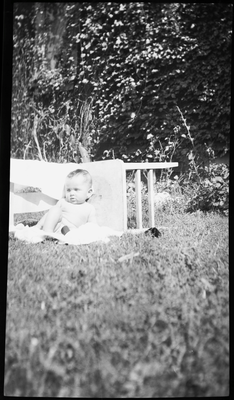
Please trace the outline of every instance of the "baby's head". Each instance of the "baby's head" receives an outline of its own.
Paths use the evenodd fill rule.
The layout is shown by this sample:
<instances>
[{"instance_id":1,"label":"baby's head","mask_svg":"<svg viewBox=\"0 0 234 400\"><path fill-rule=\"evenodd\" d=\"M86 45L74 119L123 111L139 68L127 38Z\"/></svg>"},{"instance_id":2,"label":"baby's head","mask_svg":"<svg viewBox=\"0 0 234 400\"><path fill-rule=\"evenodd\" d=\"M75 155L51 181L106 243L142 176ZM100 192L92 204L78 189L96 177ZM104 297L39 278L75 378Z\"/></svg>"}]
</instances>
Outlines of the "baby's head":
<instances>
[{"instance_id":1,"label":"baby's head","mask_svg":"<svg viewBox=\"0 0 234 400\"><path fill-rule=\"evenodd\" d=\"M74 171L73 171L67 175L65 182L65 186L64 189L65 193L65 197L67 201L73 204L81 204L85 202L86 200L90 198L93 192L92 185L92 178L88 171L82 169L78 169Z\"/></svg>"}]
</instances>

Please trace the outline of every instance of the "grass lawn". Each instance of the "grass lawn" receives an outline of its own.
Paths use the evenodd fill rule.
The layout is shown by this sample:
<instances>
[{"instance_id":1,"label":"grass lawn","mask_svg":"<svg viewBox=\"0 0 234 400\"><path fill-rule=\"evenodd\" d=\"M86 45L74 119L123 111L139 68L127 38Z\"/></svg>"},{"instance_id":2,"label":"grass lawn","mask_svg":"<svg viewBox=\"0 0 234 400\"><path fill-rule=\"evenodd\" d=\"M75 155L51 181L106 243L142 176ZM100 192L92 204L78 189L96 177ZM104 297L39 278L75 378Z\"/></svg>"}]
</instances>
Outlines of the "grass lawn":
<instances>
[{"instance_id":1,"label":"grass lawn","mask_svg":"<svg viewBox=\"0 0 234 400\"><path fill-rule=\"evenodd\" d=\"M174 214L163 212L157 218L157 226L163 225L161 238L151 238L143 234L135 236L128 233L119 238L112 238L111 242L77 246L61 245L51 241L37 244L27 244L10 237L9 244L6 345L5 350L5 396L38 396L106 398L192 396L227 396L229 392L229 299L228 218L214 214L195 213L191 214L182 213Z\"/></svg>"}]
</instances>

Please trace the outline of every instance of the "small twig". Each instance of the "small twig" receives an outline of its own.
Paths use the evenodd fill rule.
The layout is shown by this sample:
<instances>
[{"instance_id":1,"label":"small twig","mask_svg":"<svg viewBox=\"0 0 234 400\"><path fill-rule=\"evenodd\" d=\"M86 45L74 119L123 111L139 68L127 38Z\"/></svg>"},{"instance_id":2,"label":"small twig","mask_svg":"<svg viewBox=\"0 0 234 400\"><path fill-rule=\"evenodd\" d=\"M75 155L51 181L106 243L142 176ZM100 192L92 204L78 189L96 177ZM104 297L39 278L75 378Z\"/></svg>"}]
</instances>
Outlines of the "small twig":
<instances>
[{"instance_id":1,"label":"small twig","mask_svg":"<svg viewBox=\"0 0 234 400\"><path fill-rule=\"evenodd\" d=\"M46 142L44 142L43 145L43 153L45 161L48 161L46 156L45 147Z\"/></svg>"},{"instance_id":2,"label":"small twig","mask_svg":"<svg viewBox=\"0 0 234 400\"><path fill-rule=\"evenodd\" d=\"M80 154L81 154L83 164L84 163L89 162L91 161L88 153L86 149L82 146L81 142L78 142L78 146Z\"/></svg>"},{"instance_id":3,"label":"small twig","mask_svg":"<svg viewBox=\"0 0 234 400\"><path fill-rule=\"evenodd\" d=\"M38 140L37 135L38 118L37 114L34 118L33 128L32 132L35 142L37 146L39 157L42 162L43 160L43 159L41 151Z\"/></svg>"},{"instance_id":4,"label":"small twig","mask_svg":"<svg viewBox=\"0 0 234 400\"><path fill-rule=\"evenodd\" d=\"M30 105L37 114L42 118L43 118L43 114L42 114L36 109L32 103L30 103Z\"/></svg>"},{"instance_id":5,"label":"small twig","mask_svg":"<svg viewBox=\"0 0 234 400\"><path fill-rule=\"evenodd\" d=\"M25 157L29 147L30 147L31 142L31 138L28 144L27 143L25 150L24 149L24 154L23 158L25 161Z\"/></svg>"},{"instance_id":6,"label":"small twig","mask_svg":"<svg viewBox=\"0 0 234 400\"><path fill-rule=\"evenodd\" d=\"M188 136L192 144L194 152L195 150L196 152L194 144L194 140L191 136L190 132L190 128L187 124L186 119L184 117L182 112L178 106L176 105L177 108L181 116L183 122L188 134ZM200 181L200 176L198 170L198 168L194 160L194 157L192 160L192 164L199 179Z\"/></svg>"},{"instance_id":7,"label":"small twig","mask_svg":"<svg viewBox=\"0 0 234 400\"><path fill-rule=\"evenodd\" d=\"M190 140L194 148L194 144L193 142L194 140L191 136L190 132L190 128L187 124L186 120L183 115L179 107L176 105L177 108L180 114L185 127L186 127L188 134Z\"/></svg>"}]
</instances>

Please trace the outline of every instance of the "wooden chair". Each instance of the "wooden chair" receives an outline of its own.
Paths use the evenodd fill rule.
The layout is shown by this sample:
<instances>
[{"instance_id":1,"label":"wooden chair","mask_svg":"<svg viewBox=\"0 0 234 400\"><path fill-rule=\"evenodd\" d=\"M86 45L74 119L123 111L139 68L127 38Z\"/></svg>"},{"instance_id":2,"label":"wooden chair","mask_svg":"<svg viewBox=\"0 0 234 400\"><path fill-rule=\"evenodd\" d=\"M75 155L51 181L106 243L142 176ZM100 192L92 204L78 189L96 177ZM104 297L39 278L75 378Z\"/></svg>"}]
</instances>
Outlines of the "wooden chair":
<instances>
[{"instance_id":1,"label":"wooden chair","mask_svg":"<svg viewBox=\"0 0 234 400\"><path fill-rule=\"evenodd\" d=\"M11 159L10 170L10 197L9 220L9 231L14 230L14 215L18 213L27 213L45 211L55 204L62 195L65 179L68 173L78 168L88 170L93 178L93 182L94 194L89 201L91 201L95 207L97 215L97 221L100 226L106 226L119 231L127 231L127 221L126 171L135 171L136 210L137 228L142 229L141 177L141 171L146 169L148 178L149 227L154 226L154 202L153 179L153 171L157 169L163 169L176 167L179 163L125 163L121 160L107 160L81 164L69 163L62 164L33 160L27 160ZM34 192L25 190L30 187L37 188L40 190Z\"/></svg>"}]
</instances>

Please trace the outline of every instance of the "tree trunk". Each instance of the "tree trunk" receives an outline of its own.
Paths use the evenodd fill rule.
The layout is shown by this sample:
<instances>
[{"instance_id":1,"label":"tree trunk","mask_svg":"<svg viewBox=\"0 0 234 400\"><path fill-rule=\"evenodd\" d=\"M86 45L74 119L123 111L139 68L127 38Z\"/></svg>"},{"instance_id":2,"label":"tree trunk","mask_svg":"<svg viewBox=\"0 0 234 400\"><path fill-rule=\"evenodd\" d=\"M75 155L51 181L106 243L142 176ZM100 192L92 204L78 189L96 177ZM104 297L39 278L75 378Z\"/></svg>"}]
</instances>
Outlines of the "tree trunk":
<instances>
[{"instance_id":1,"label":"tree trunk","mask_svg":"<svg viewBox=\"0 0 234 400\"><path fill-rule=\"evenodd\" d=\"M65 15L65 11L66 3L50 3L50 10L48 7L47 3L36 3L36 24L35 43L41 53L42 57L47 60L47 68L51 70L55 70L57 61L56 57L59 52L61 47L63 43L63 35L65 31L67 20ZM44 31L48 32L47 38L42 39ZM50 24L46 26L46 20L49 18ZM48 27L50 30L48 31Z\"/></svg>"}]
</instances>

